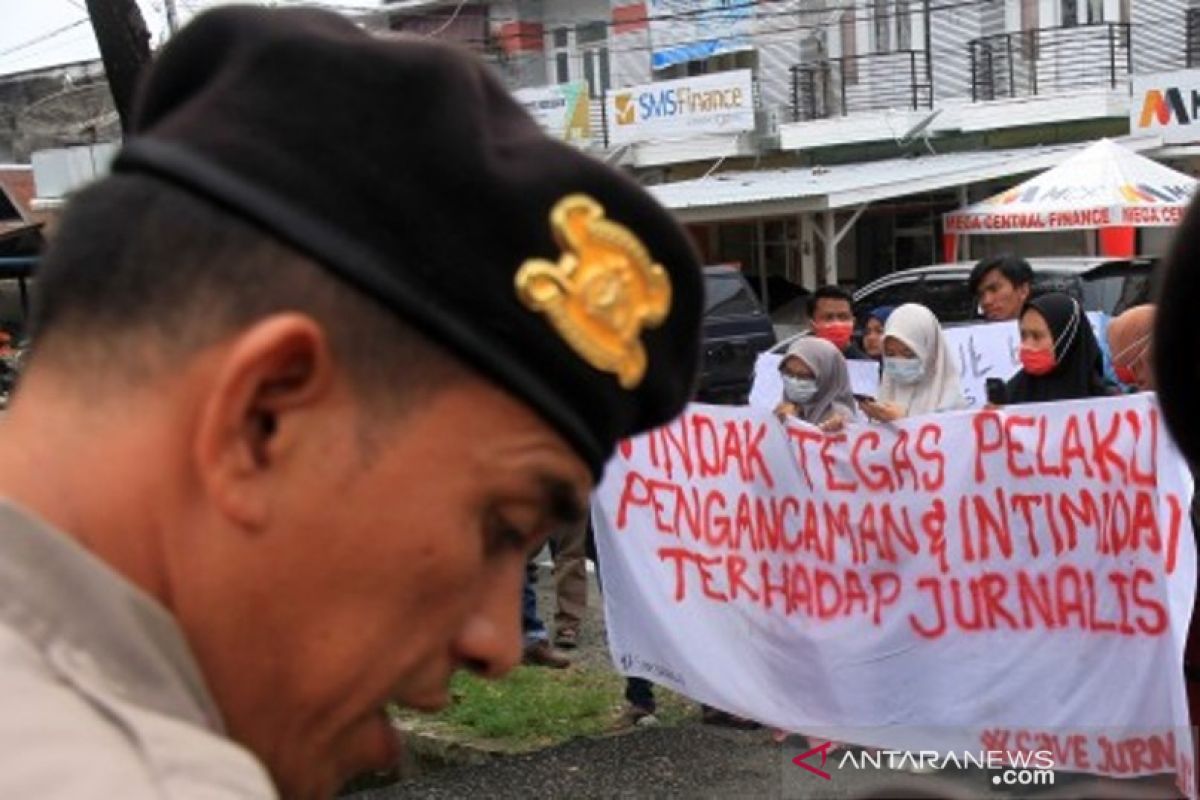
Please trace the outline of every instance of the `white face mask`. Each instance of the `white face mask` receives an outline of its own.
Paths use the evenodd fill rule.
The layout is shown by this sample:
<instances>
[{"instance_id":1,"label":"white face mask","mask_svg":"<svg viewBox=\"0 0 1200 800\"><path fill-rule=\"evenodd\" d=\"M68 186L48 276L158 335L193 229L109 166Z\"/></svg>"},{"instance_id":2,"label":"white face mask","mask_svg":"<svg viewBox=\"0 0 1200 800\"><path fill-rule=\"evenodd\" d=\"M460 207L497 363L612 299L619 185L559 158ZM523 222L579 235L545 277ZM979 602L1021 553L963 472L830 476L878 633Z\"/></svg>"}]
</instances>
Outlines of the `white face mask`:
<instances>
[{"instance_id":1,"label":"white face mask","mask_svg":"<svg viewBox=\"0 0 1200 800\"><path fill-rule=\"evenodd\" d=\"M924 373L923 365L920 359L914 358L901 358L885 357L884 362L884 372L898 383L905 385L911 385L920 381Z\"/></svg>"},{"instance_id":2,"label":"white face mask","mask_svg":"<svg viewBox=\"0 0 1200 800\"><path fill-rule=\"evenodd\" d=\"M814 379L800 378L784 375L783 380L785 398L790 402L803 405L811 402L818 393L817 383Z\"/></svg>"}]
</instances>

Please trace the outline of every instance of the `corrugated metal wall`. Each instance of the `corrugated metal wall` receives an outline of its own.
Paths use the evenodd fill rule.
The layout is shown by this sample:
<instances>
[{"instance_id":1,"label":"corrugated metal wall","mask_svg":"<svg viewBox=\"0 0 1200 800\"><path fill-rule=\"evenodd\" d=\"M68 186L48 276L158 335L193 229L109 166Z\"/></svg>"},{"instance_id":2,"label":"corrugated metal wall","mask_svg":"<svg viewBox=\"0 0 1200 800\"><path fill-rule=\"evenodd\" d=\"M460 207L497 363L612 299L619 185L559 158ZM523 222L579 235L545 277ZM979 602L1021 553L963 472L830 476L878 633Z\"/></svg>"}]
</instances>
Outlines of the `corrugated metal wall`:
<instances>
[{"instance_id":1,"label":"corrugated metal wall","mask_svg":"<svg viewBox=\"0 0 1200 800\"><path fill-rule=\"evenodd\" d=\"M984 20L983 7L976 5L967 6L952 0L933 0L930 11L931 17L930 23L932 44L934 103L949 98L971 97L971 72L968 42L982 35Z\"/></svg>"},{"instance_id":2,"label":"corrugated metal wall","mask_svg":"<svg viewBox=\"0 0 1200 800\"><path fill-rule=\"evenodd\" d=\"M792 100L791 68L800 62L802 53L802 42L809 32L801 29L807 23L805 18L811 16L803 13L801 0L783 0L762 6L752 29L755 43L758 50L758 75L759 103L763 108L779 110L781 121L790 121ZM815 49L811 41L808 48Z\"/></svg>"},{"instance_id":3,"label":"corrugated metal wall","mask_svg":"<svg viewBox=\"0 0 1200 800\"><path fill-rule=\"evenodd\" d=\"M613 87L622 87L650 83L653 79L651 68L650 41L648 24L637 29L618 33L615 27L610 28L611 61L612 83ZM610 7L615 8L629 5L631 0L612 0Z\"/></svg>"},{"instance_id":4,"label":"corrugated metal wall","mask_svg":"<svg viewBox=\"0 0 1200 800\"><path fill-rule=\"evenodd\" d=\"M1189 5L1188 0L1134 0L1131 4L1133 66L1135 73L1159 72L1184 68L1186 40L1185 12Z\"/></svg>"},{"instance_id":5,"label":"corrugated metal wall","mask_svg":"<svg viewBox=\"0 0 1200 800\"><path fill-rule=\"evenodd\" d=\"M980 10L980 31L978 35L985 36L1005 33L1006 18L1005 2L997 1L983 4Z\"/></svg>"}]
</instances>

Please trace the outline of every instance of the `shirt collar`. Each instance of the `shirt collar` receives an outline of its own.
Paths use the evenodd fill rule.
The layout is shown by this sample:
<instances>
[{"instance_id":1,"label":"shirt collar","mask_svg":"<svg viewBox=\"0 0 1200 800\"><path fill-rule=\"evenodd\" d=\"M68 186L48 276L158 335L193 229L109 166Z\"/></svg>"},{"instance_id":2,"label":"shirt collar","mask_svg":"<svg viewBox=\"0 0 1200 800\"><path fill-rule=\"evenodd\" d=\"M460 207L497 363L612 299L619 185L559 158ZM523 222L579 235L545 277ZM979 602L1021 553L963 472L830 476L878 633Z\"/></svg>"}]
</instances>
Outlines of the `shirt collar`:
<instances>
[{"instance_id":1,"label":"shirt collar","mask_svg":"<svg viewBox=\"0 0 1200 800\"><path fill-rule=\"evenodd\" d=\"M0 501L0 618L45 652L51 644L64 643L91 654L112 690L131 703L223 733L223 722L178 624L163 606L74 540L8 501Z\"/></svg>"}]
</instances>

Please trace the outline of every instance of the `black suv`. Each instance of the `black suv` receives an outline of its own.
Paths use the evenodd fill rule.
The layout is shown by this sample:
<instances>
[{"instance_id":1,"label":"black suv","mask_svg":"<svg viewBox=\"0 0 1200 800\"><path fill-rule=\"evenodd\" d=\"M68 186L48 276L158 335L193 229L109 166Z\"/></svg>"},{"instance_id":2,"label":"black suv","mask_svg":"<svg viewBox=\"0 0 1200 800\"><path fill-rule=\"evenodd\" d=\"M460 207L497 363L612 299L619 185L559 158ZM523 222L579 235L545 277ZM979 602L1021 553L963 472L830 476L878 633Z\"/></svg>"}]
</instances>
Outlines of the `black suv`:
<instances>
[{"instance_id":1,"label":"black suv","mask_svg":"<svg viewBox=\"0 0 1200 800\"><path fill-rule=\"evenodd\" d=\"M703 363L701 380L695 399L700 402L734 404L745 403L753 381L754 366L759 353L770 348L776 341L770 320L740 270L735 266L719 265L704 267L705 307L703 322Z\"/></svg>"}]
</instances>

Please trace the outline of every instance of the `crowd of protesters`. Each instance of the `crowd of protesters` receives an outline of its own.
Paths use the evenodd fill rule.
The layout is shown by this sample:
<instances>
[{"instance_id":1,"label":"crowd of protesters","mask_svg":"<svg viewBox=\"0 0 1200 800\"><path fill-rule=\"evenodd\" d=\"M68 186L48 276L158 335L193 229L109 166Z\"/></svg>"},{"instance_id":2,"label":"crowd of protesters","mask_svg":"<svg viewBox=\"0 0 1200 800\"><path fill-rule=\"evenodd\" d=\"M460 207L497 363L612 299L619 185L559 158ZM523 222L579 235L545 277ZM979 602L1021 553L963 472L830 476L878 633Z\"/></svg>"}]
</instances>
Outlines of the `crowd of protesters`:
<instances>
[{"instance_id":1,"label":"crowd of protesters","mask_svg":"<svg viewBox=\"0 0 1200 800\"><path fill-rule=\"evenodd\" d=\"M811 330L788 343L779 365L782 390L774 411L781 421L792 417L833 434L849 424L885 424L902 419L962 410L970 406L960 383L960 366L935 313L920 303L856 309L851 294L838 286L817 288L807 301ZM1134 306L1110 320L1106 330L1115 380L1107 377L1102 349L1080 301L1062 292L1034 293L1034 272L1026 259L1006 254L978 261L967 282L977 304L980 323L1016 321L1019 331L1018 372L988 395L989 405L996 406L1086 399L1154 389L1151 338L1155 317L1153 305ZM549 647L534 605L535 569L526 586L526 609L532 611L533 624L527 624L526 664L563 668L571 663L566 654ZM656 705L652 683L639 677L626 679L624 723L642 725L655 723ZM872 359L880 365L877 397L855 394L851 384L849 362ZM703 721L736 727L754 727L754 722L703 706ZM553 642L566 650L574 645L579 618L560 625L569 638ZM562 605L562 581L556 578L560 609ZM557 555L553 563L556 577L561 572Z\"/></svg>"}]
</instances>

